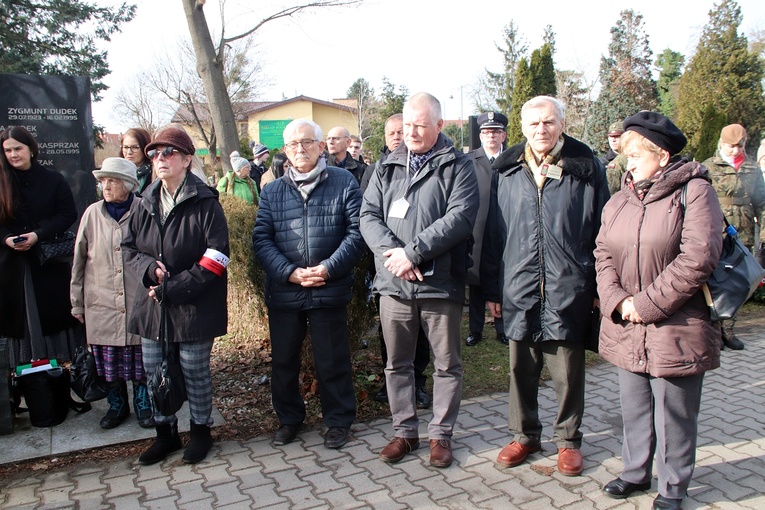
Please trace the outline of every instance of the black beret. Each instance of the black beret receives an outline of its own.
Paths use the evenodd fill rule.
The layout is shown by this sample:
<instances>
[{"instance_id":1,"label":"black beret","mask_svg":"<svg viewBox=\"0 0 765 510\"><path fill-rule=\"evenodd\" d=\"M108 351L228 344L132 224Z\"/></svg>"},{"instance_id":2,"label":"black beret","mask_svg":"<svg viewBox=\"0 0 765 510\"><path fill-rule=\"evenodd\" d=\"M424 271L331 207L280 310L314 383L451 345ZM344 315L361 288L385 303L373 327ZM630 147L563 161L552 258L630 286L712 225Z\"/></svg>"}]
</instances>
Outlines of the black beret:
<instances>
[{"instance_id":1,"label":"black beret","mask_svg":"<svg viewBox=\"0 0 765 510\"><path fill-rule=\"evenodd\" d=\"M667 151L672 155L678 154L687 144L687 139L677 126L669 119L660 113L647 111L642 111L625 119L623 123L625 131L634 131L643 136L661 148Z\"/></svg>"},{"instance_id":2,"label":"black beret","mask_svg":"<svg viewBox=\"0 0 765 510\"><path fill-rule=\"evenodd\" d=\"M478 116L477 123L479 125L479 129L500 129L505 130L508 123L508 119L504 114L497 112L487 112Z\"/></svg>"}]
</instances>

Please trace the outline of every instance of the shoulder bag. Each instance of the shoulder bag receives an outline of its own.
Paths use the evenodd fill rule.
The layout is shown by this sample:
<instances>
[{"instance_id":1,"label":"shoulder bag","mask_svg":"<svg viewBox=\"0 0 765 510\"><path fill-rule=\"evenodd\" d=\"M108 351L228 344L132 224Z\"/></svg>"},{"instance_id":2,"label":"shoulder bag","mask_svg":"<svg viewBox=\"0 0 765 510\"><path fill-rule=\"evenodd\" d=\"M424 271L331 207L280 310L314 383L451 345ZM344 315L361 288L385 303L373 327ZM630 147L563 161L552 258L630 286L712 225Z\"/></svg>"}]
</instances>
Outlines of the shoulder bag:
<instances>
[{"instance_id":1,"label":"shoulder bag","mask_svg":"<svg viewBox=\"0 0 765 510\"><path fill-rule=\"evenodd\" d=\"M746 246L740 241L736 229L725 220L726 227L723 242L723 247L719 262L707 281L702 287L706 302L709 308L711 320L716 321L728 320L734 317L739 309L753 294L765 275L765 270L760 265ZM686 208L687 183L683 188L681 194L681 203L684 213Z\"/></svg>"},{"instance_id":2,"label":"shoulder bag","mask_svg":"<svg viewBox=\"0 0 765 510\"><path fill-rule=\"evenodd\" d=\"M75 238L75 234L70 231L65 231L64 233L56 235L51 241L40 241L38 244L38 253L39 261L41 265L53 260L65 261L73 256L74 252Z\"/></svg>"},{"instance_id":3,"label":"shoulder bag","mask_svg":"<svg viewBox=\"0 0 765 510\"><path fill-rule=\"evenodd\" d=\"M71 387L75 394L84 402L92 402L106 398L108 389L104 379L98 376L97 372L95 359L90 350L81 346L77 348L75 358L70 367L70 377Z\"/></svg>"}]
</instances>

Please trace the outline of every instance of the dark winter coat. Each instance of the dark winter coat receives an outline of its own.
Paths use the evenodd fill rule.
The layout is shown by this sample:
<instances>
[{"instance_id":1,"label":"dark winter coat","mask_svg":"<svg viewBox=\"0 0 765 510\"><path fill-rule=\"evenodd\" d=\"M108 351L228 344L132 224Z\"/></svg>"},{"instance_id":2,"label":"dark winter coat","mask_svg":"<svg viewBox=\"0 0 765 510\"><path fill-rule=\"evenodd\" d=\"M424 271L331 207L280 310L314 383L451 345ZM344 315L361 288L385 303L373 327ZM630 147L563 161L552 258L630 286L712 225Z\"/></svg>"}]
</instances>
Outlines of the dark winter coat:
<instances>
[{"instance_id":1,"label":"dark winter coat","mask_svg":"<svg viewBox=\"0 0 765 510\"><path fill-rule=\"evenodd\" d=\"M140 206L132 215L122 243L125 254L125 263L137 274L140 281L128 326L128 331L152 339L158 339L160 320L160 306L154 299L148 297L148 288L156 284L153 272L157 260L163 262L170 276L161 286L158 293L164 295L167 305L169 337L174 342L208 340L225 334L227 330L227 272L219 276L198 264L208 248L229 255L229 247L227 222L216 192L190 172L174 207L162 227L161 223L160 194L162 180L156 179L144 192Z\"/></svg>"},{"instance_id":2,"label":"dark winter coat","mask_svg":"<svg viewBox=\"0 0 765 510\"><path fill-rule=\"evenodd\" d=\"M29 264L43 333L49 335L79 324L70 314L69 283L71 275L70 262L51 261L41 266L38 260L38 249L39 243L26 252L16 252L3 242L0 248L0 318L0 335L15 338L24 338L25 311L24 300L24 260ZM11 169L15 195L14 220L0 226L0 239L4 241L9 236L15 237L21 233L36 232L40 242L52 239L67 230L77 219L78 214L71 189L63 175L55 170L44 167L34 160L31 168L25 171Z\"/></svg>"},{"instance_id":3,"label":"dark winter coat","mask_svg":"<svg viewBox=\"0 0 765 510\"><path fill-rule=\"evenodd\" d=\"M558 166L564 168L560 179L547 178L540 190L524 159L526 141L505 150L492 166L498 171L493 181L481 263L481 282L486 300L501 303L505 332L509 339L517 341L581 341L591 327L591 313L596 288L593 250L600 223L601 210L610 197L603 167L588 146L564 134L564 141Z\"/></svg>"},{"instance_id":4,"label":"dark winter coat","mask_svg":"<svg viewBox=\"0 0 765 510\"><path fill-rule=\"evenodd\" d=\"M719 367L721 333L719 324L712 323L700 287L706 281L718 262L722 246L723 217L713 188L707 180L707 169L698 164L681 159L666 169L642 201L631 187L625 186L604 208L595 254L599 297L603 315L599 351L602 357L617 366L631 372L646 373L656 377L678 377L694 375ZM634 305L643 322L636 324L622 319L616 307L628 296L634 296ZM687 183L686 210L682 207L680 198L683 186Z\"/></svg>"},{"instance_id":5,"label":"dark winter coat","mask_svg":"<svg viewBox=\"0 0 765 510\"><path fill-rule=\"evenodd\" d=\"M407 164L407 148L404 143L394 150L372 176L362 204L360 226L365 241L375 256L376 273L372 291L377 294L408 299L442 298L464 303L466 275L470 261L469 254L473 228L478 209L478 188L471 158L456 150L444 135L440 134L435 146L435 153L417 173L408 187ZM383 254L386 250L403 246L409 260L424 273L430 273L421 281L406 281L396 277L383 266L386 258ZM404 218L389 218L391 205L403 197L410 204Z\"/></svg>"},{"instance_id":6,"label":"dark winter coat","mask_svg":"<svg viewBox=\"0 0 765 510\"><path fill-rule=\"evenodd\" d=\"M269 308L280 310L301 310L345 306L352 300L353 271L361 256L363 245L358 225L361 194L354 177L343 169L328 166L319 177L320 181L305 200L289 172L264 188L253 233L253 250L266 273L265 299ZM325 285L317 287L305 287L288 281L290 276L298 268L313 267L322 264L330 275Z\"/></svg>"},{"instance_id":7,"label":"dark winter coat","mask_svg":"<svg viewBox=\"0 0 765 510\"><path fill-rule=\"evenodd\" d=\"M469 270L467 278L467 283L471 285L480 285L480 265L483 242L483 236L488 215L491 188L492 176L494 172L491 167L491 163L482 146L469 154L473 160L479 192L479 207L473 231L473 235L474 243L472 247L471 258L473 263Z\"/></svg>"},{"instance_id":8,"label":"dark winter coat","mask_svg":"<svg viewBox=\"0 0 765 510\"><path fill-rule=\"evenodd\" d=\"M346 150L345 157L341 162L337 162L334 156L330 154L327 159L327 166L334 166L345 169L354 176L358 184L360 185L368 165L360 161L355 159Z\"/></svg>"}]
</instances>

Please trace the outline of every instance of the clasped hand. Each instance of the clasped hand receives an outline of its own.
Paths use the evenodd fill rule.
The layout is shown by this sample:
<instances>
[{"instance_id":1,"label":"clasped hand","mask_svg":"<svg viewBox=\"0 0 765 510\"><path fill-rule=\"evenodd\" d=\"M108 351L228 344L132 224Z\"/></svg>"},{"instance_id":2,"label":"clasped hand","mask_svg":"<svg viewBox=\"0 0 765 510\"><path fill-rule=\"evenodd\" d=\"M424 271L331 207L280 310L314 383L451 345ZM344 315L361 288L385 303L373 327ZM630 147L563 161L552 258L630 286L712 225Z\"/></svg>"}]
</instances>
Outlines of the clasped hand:
<instances>
[{"instance_id":1,"label":"clasped hand","mask_svg":"<svg viewBox=\"0 0 765 510\"><path fill-rule=\"evenodd\" d=\"M623 320L629 321L635 323L641 323L642 319L636 309L635 309L633 297L631 296L624 299L617 307L617 312L621 314Z\"/></svg>"},{"instance_id":2,"label":"clasped hand","mask_svg":"<svg viewBox=\"0 0 765 510\"><path fill-rule=\"evenodd\" d=\"M319 287L325 285L329 277L327 269L322 265L295 269L289 278L289 282L306 287Z\"/></svg>"},{"instance_id":3,"label":"clasped hand","mask_svg":"<svg viewBox=\"0 0 765 510\"><path fill-rule=\"evenodd\" d=\"M404 280L411 281L415 280L423 281L423 276L418 267L415 267L407 257L404 248L394 248L385 251L383 254L387 259L384 264L384 267L390 271L395 276Z\"/></svg>"}]
</instances>

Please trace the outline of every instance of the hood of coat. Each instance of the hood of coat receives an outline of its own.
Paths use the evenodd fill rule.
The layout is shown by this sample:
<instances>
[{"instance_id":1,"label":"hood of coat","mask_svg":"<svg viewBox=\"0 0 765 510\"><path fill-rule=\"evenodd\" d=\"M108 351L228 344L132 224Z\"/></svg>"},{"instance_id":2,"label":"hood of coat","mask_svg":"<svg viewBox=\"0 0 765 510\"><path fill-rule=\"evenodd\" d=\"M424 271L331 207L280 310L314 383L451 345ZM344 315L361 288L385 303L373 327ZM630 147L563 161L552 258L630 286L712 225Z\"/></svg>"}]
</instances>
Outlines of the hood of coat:
<instances>
[{"instance_id":1,"label":"hood of coat","mask_svg":"<svg viewBox=\"0 0 765 510\"><path fill-rule=\"evenodd\" d=\"M407 159L408 149L404 142L398 148L390 153L385 161L385 165L396 165L407 166ZM434 153L431 157L431 159L441 154L449 153L453 148L453 143L450 138L439 132L439 135L434 146Z\"/></svg>"},{"instance_id":2,"label":"hood of coat","mask_svg":"<svg viewBox=\"0 0 765 510\"><path fill-rule=\"evenodd\" d=\"M695 178L701 178L711 182L707 168L697 162L689 162L686 158L675 156L650 189L642 202L644 204L658 201L672 194L691 180ZM635 191L628 186L624 186L621 190L626 194L628 202L641 203Z\"/></svg>"},{"instance_id":3,"label":"hood of coat","mask_svg":"<svg viewBox=\"0 0 765 510\"><path fill-rule=\"evenodd\" d=\"M597 166L593 152L587 145L563 133L564 142L561 152L561 157L558 165L562 167L565 172L582 181L590 181L594 177ZM491 166L500 173L511 173L522 168L521 164L524 160L526 140L503 151Z\"/></svg>"}]
</instances>

